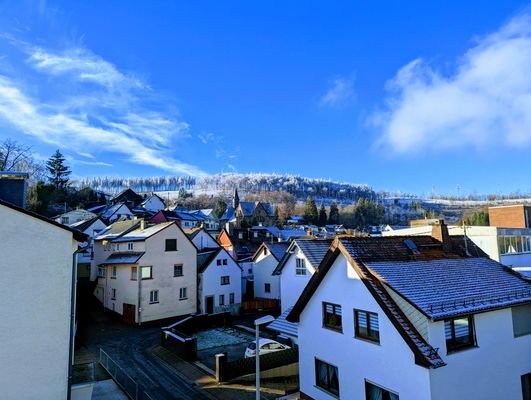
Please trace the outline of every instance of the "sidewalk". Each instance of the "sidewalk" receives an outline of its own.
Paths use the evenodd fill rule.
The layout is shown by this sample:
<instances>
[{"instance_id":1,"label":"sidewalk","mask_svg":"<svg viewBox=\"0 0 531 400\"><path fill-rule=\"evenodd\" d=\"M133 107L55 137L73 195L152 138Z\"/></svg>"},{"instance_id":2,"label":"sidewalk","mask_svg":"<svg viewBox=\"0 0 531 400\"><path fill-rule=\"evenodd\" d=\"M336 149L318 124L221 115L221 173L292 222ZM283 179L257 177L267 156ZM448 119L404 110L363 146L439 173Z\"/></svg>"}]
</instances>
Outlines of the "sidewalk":
<instances>
[{"instance_id":1,"label":"sidewalk","mask_svg":"<svg viewBox=\"0 0 531 400\"><path fill-rule=\"evenodd\" d=\"M177 374L194 383L203 390L205 394L213 400L255 400L255 385L252 383L244 384L220 384L216 383L215 377L208 372L198 367L196 364L184 361L158 344L150 349L150 353L175 370ZM261 395L261 399L266 400L274 400L285 395L284 386L283 384L268 383L262 385Z\"/></svg>"}]
</instances>

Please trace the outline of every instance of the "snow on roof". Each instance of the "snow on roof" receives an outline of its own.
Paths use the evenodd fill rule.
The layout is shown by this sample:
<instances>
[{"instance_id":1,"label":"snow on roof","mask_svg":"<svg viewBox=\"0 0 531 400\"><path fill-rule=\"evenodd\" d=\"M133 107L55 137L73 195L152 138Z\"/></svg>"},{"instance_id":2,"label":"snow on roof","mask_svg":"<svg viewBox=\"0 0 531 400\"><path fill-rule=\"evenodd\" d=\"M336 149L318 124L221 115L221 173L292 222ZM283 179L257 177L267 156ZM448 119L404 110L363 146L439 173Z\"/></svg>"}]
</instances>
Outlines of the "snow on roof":
<instances>
[{"instance_id":1,"label":"snow on roof","mask_svg":"<svg viewBox=\"0 0 531 400\"><path fill-rule=\"evenodd\" d=\"M253 214L257 203L253 202L240 202L240 204L239 204L243 214L246 217L251 217Z\"/></svg>"},{"instance_id":2,"label":"snow on roof","mask_svg":"<svg viewBox=\"0 0 531 400\"><path fill-rule=\"evenodd\" d=\"M124 221L117 221L103 229L95 239L98 240L113 239L127 231L133 229L138 225L140 225L140 220L126 220Z\"/></svg>"},{"instance_id":3,"label":"snow on roof","mask_svg":"<svg viewBox=\"0 0 531 400\"><path fill-rule=\"evenodd\" d=\"M141 241L146 239L157 233L162 230L171 225L175 222L171 221L147 227L144 229L139 228L129 232L122 236L118 238L113 240L113 242Z\"/></svg>"},{"instance_id":4,"label":"snow on roof","mask_svg":"<svg viewBox=\"0 0 531 400\"><path fill-rule=\"evenodd\" d=\"M102 263L99 265L107 265L128 264L133 264L137 263L140 258L146 253L143 252L117 252L112 254Z\"/></svg>"}]
</instances>

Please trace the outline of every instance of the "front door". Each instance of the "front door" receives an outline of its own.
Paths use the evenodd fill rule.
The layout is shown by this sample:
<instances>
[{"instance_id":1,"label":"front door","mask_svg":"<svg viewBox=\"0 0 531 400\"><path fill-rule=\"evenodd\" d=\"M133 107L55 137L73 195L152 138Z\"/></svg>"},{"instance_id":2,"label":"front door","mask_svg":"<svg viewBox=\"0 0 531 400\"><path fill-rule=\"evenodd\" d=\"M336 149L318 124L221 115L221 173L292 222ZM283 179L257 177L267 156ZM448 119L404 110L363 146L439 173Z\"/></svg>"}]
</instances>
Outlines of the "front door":
<instances>
[{"instance_id":1,"label":"front door","mask_svg":"<svg viewBox=\"0 0 531 400\"><path fill-rule=\"evenodd\" d=\"M214 296L207 296L205 299L205 312L208 314L212 314L214 311Z\"/></svg>"},{"instance_id":2,"label":"front door","mask_svg":"<svg viewBox=\"0 0 531 400\"><path fill-rule=\"evenodd\" d=\"M135 324L136 312L136 306L132 304L128 304L124 303L123 306L123 321L124 323L133 325Z\"/></svg>"}]
</instances>

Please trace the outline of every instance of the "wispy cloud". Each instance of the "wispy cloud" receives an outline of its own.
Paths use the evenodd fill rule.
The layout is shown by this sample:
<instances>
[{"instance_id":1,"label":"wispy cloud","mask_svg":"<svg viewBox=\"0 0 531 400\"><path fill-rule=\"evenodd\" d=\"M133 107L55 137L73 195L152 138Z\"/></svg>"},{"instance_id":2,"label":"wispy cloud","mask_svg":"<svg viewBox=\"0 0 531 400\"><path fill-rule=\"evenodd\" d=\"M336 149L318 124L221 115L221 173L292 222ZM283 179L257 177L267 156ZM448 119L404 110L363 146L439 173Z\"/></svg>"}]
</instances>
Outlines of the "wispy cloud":
<instances>
[{"instance_id":1,"label":"wispy cloud","mask_svg":"<svg viewBox=\"0 0 531 400\"><path fill-rule=\"evenodd\" d=\"M180 119L178 115L168 107L149 86L133 75L122 72L111 63L80 46L58 51L54 51L8 38L24 54L24 62L31 73L21 74L19 70L7 69L0 73L0 119L15 129L40 141L73 151L92 160L77 163L105 166L110 163L94 160L103 152L120 154L129 162L153 167L176 174L206 175L201 169L174 158L175 141L190 137L188 124Z\"/></svg>"},{"instance_id":2,"label":"wispy cloud","mask_svg":"<svg viewBox=\"0 0 531 400\"><path fill-rule=\"evenodd\" d=\"M354 80L351 78L342 78L340 77L335 79L331 82L331 86L325 94L321 97L319 105L324 106L335 106L344 103L352 97L354 93L353 86L354 88Z\"/></svg>"},{"instance_id":3,"label":"wispy cloud","mask_svg":"<svg viewBox=\"0 0 531 400\"><path fill-rule=\"evenodd\" d=\"M210 132L204 132L206 133L201 133L197 135L197 136L203 144L206 144L214 142L218 142L222 140L223 139L222 137Z\"/></svg>"},{"instance_id":4,"label":"wispy cloud","mask_svg":"<svg viewBox=\"0 0 531 400\"><path fill-rule=\"evenodd\" d=\"M381 132L379 144L399 153L466 147L481 148L492 146L502 146L515 147L528 145L531 141L531 28L531 14L525 13L514 18L494 33L480 39L456 62L454 72L444 73L420 59L414 60L402 68L388 84L389 95L387 99L385 109L372 115L372 121Z\"/></svg>"}]
</instances>

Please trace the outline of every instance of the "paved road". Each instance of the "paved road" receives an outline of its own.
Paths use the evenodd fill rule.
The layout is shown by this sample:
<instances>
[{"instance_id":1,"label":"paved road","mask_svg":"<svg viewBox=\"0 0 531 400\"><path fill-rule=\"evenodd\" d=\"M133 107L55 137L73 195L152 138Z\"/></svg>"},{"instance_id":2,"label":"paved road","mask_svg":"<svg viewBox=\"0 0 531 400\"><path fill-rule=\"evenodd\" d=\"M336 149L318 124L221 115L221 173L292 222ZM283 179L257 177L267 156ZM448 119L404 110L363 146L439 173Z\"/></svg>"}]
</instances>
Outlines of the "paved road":
<instances>
[{"instance_id":1,"label":"paved road","mask_svg":"<svg viewBox=\"0 0 531 400\"><path fill-rule=\"evenodd\" d=\"M172 368L150 353L149 349L160 342L160 328L152 328L124 327L119 324L110 329L105 329L95 326L91 328L86 345L91 352L98 355L100 347L134 379L139 383L140 387L144 389L153 400L210 400L194 383L183 378Z\"/></svg>"}]
</instances>

